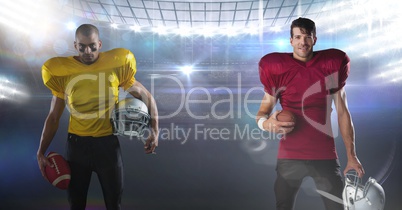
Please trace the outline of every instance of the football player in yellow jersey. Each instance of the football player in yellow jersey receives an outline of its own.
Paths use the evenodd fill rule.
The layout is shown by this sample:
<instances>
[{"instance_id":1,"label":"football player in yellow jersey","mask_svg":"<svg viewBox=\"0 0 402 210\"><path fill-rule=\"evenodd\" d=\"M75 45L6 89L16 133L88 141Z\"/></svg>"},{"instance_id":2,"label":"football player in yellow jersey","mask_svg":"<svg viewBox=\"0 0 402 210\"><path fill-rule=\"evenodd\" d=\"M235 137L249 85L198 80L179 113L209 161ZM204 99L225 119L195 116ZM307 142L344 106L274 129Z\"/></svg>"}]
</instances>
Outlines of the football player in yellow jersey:
<instances>
[{"instance_id":1,"label":"football player in yellow jersey","mask_svg":"<svg viewBox=\"0 0 402 210\"><path fill-rule=\"evenodd\" d=\"M147 105L151 119L151 131L144 148L147 154L153 153L158 144L158 113L156 104L152 95L141 83L135 80L136 64L134 56L129 50L120 48L104 52L100 52L102 45L97 28L90 24L83 24L76 29L74 46L78 53L77 56L51 58L42 66L42 75L44 83L52 92L53 96L49 113L45 121L37 154L37 159L42 175L46 178L44 170L45 166L53 166L44 155L57 131L60 119L66 105L70 112L67 145L67 154L66 158L70 165L71 171L71 179L68 191L68 199L72 210L84 210L86 206L87 194L92 172L97 173L103 193L105 204L108 210L120 209L121 197L123 189L123 166L119 142L113 131L110 119L110 113L118 99L118 88L121 87L132 96L141 100Z\"/></svg>"}]
</instances>

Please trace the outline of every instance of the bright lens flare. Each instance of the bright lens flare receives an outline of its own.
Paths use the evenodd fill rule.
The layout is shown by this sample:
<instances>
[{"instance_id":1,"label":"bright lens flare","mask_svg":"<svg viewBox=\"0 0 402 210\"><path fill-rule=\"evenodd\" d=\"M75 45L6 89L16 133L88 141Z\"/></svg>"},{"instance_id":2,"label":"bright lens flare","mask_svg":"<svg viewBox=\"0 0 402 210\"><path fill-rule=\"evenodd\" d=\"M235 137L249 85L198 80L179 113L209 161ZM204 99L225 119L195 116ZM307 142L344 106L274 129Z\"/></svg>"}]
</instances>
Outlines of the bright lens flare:
<instances>
[{"instance_id":1,"label":"bright lens flare","mask_svg":"<svg viewBox=\"0 0 402 210\"><path fill-rule=\"evenodd\" d=\"M26 33L30 33L39 29L44 29L48 28L47 20L52 19L43 15L45 14L50 15L49 10L48 12L49 7L44 5L49 5L47 0L31 1L16 0L12 1L0 1L0 23L20 32Z\"/></svg>"},{"instance_id":2,"label":"bright lens flare","mask_svg":"<svg viewBox=\"0 0 402 210\"><path fill-rule=\"evenodd\" d=\"M188 75L192 73L193 71L193 67L191 66L183 66L182 68L181 66L181 70L184 74Z\"/></svg>"}]
</instances>

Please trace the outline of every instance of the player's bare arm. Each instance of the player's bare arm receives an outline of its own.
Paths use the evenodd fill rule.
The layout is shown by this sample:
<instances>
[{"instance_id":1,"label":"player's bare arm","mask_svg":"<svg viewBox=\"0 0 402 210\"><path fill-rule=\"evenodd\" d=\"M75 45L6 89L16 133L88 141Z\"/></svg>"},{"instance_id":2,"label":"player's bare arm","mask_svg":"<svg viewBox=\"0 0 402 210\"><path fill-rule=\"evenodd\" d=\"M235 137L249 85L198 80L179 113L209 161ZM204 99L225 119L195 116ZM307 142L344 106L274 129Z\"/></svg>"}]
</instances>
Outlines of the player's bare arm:
<instances>
[{"instance_id":1,"label":"player's bare arm","mask_svg":"<svg viewBox=\"0 0 402 210\"><path fill-rule=\"evenodd\" d=\"M350 113L348 109L345 88L341 88L334 96L334 100L338 118L338 122L341 134L345 145L347 157L348 161L347 160L347 165L344 171L344 174L353 169L357 171L360 178L365 174L363 167L358 158L356 153L355 144L355 134L353 124Z\"/></svg>"},{"instance_id":2,"label":"player's bare arm","mask_svg":"<svg viewBox=\"0 0 402 210\"><path fill-rule=\"evenodd\" d=\"M267 93L266 92L261 102L259 110L257 113L256 119L257 125L261 119L267 118L267 120L263 121L262 125L265 131L284 134L288 133L292 131L294 127L294 122L282 122L278 121L276 117L280 112L281 111L276 111L270 115L277 102L277 99L273 96Z\"/></svg>"},{"instance_id":3,"label":"player's bare arm","mask_svg":"<svg viewBox=\"0 0 402 210\"><path fill-rule=\"evenodd\" d=\"M148 138L144 147L147 154L153 153L158 145L159 126L158 123L158 112L156 103L153 96L151 94L140 82L136 81L135 82L127 91L132 95L132 96L141 100L145 103L147 107L150 111L151 121L151 126L152 130L151 134Z\"/></svg>"},{"instance_id":4,"label":"player's bare arm","mask_svg":"<svg viewBox=\"0 0 402 210\"><path fill-rule=\"evenodd\" d=\"M43 177L46 179L44 167L47 165L51 167L52 165L45 156L44 154L49 146L55 135L59 126L59 121L64 110L65 105L65 101L55 96L53 96L50 107L50 110L48 115L45 121L40 141L40 144L37 153L37 159L39 167Z\"/></svg>"}]
</instances>

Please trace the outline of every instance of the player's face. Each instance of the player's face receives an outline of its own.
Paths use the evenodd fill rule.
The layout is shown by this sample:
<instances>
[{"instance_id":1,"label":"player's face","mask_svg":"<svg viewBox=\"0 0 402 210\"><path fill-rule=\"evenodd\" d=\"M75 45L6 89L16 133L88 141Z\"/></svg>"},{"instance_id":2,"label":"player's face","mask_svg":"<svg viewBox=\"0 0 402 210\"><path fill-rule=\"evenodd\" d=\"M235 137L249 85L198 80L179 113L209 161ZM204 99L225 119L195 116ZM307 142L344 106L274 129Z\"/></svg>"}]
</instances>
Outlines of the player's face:
<instances>
[{"instance_id":1,"label":"player's face","mask_svg":"<svg viewBox=\"0 0 402 210\"><path fill-rule=\"evenodd\" d=\"M81 62L88 65L93 63L98 59L99 55L99 50L101 49L102 43L100 39L99 41L99 36L95 33L90 34L92 35L86 36L80 33L79 32L76 36L76 40L74 43L75 48L77 51L79 55L78 57Z\"/></svg>"},{"instance_id":2,"label":"player's face","mask_svg":"<svg viewBox=\"0 0 402 210\"><path fill-rule=\"evenodd\" d=\"M314 46L316 42L316 38L313 33L309 34L303 33L303 31L298 27L292 28L293 32L293 37L290 38L290 42L293 48L293 55L295 59L305 62L309 61L313 56L313 46Z\"/></svg>"}]
</instances>

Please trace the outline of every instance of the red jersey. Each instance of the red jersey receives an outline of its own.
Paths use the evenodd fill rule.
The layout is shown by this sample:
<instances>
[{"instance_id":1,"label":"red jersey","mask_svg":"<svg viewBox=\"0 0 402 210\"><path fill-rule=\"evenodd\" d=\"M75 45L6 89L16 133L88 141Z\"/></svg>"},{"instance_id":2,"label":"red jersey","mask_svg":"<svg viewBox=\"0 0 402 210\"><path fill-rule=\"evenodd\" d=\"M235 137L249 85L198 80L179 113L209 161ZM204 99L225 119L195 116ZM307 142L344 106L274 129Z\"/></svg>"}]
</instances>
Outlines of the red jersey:
<instances>
[{"instance_id":1,"label":"red jersey","mask_svg":"<svg viewBox=\"0 0 402 210\"><path fill-rule=\"evenodd\" d=\"M337 156L331 124L332 100L331 94L335 93L344 86L349 73L349 64L350 60L346 53L336 49L329 49L315 52L313 58L307 62L302 62L297 60L292 57L293 53L273 53L265 55L259 62L259 69L260 79L267 93L277 98L284 110L288 110L295 114L296 118L296 122L294 130L283 137L280 142L278 156L279 159L302 159L307 160L332 159L336 159Z\"/></svg>"}]
</instances>

